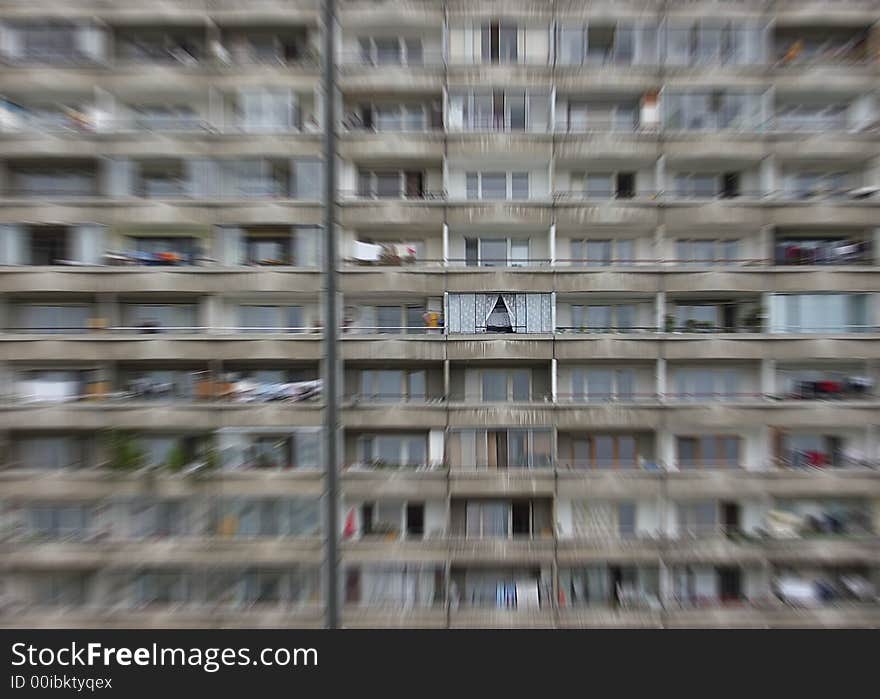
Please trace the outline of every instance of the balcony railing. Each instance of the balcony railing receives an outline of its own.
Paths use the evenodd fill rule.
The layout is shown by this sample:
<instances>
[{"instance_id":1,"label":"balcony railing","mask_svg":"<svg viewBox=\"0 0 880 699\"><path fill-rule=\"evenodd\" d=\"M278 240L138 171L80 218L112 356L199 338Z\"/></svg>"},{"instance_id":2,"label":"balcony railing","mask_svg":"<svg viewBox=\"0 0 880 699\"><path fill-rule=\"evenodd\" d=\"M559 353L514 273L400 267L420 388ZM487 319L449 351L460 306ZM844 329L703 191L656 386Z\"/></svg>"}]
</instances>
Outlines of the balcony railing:
<instances>
[{"instance_id":1,"label":"balcony railing","mask_svg":"<svg viewBox=\"0 0 880 699\"><path fill-rule=\"evenodd\" d=\"M380 52L375 55L367 54L361 51L344 51L340 57L340 63L343 67L358 66L365 66L383 69L388 68L429 68L442 67L445 63L442 51L421 50L416 56L410 56L399 53L389 53L385 54Z\"/></svg>"},{"instance_id":2,"label":"balcony railing","mask_svg":"<svg viewBox=\"0 0 880 699\"><path fill-rule=\"evenodd\" d=\"M582 392L580 393L561 393L557 394L556 402L560 404L569 405L573 405L582 404L591 405L611 403L654 403L659 401L660 395L653 392L645 392L641 393L633 392L596 392L586 393Z\"/></svg>"},{"instance_id":3,"label":"balcony railing","mask_svg":"<svg viewBox=\"0 0 880 699\"><path fill-rule=\"evenodd\" d=\"M423 201L443 201L447 199L447 194L445 190L424 190L408 192L404 190L386 193L361 189L355 190L340 190L339 194L342 199L351 199L396 202Z\"/></svg>"},{"instance_id":4,"label":"balcony railing","mask_svg":"<svg viewBox=\"0 0 880 699\"><path fill-rule=\"evenodd\" d=\"M446 259L446 265L453 267L463 267L469 270L484 268L509 268L532 267L546 267L551 265L551 260L547 258L532 257L526 258L481 258L478 262L470 258L459 258L451 257Z\"/></svg>"},{"instance_id":5,"label":"balcony railing","mask_svg":"<svg viewBox=\"0 0 880 699\"><path fill-rule=\"evenodd\" d=\"M353 393L346 397L346 402L354 405L361 404L379 404L434 405L446 402L446 397L442 395L424 395L420 396L401 393Z\"/></svg>"},{"instance_id":6,"label":"balcony railing","mask_svg":"<svg viewBox=\"0 0 880 699\"><path fill-rule=\"evenodd\" d=\"M775 254L775 265L868 265L873 264L872 247L868 241L846 240L837 241L806 242L785 242L777 243Z\"/></svg>"}]
</instances>

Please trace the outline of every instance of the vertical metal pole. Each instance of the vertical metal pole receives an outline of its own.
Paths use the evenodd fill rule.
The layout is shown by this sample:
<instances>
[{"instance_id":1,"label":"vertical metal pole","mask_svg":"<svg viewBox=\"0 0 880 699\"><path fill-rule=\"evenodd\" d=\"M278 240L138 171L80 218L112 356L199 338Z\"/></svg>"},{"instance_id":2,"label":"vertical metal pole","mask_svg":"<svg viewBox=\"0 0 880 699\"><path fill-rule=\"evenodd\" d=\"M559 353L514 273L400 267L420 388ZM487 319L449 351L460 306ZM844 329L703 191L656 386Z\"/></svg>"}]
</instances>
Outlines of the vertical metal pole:
<instances>
[{"instance_id":1,"label":"vertical metal pole","mask_svg":"<svg viewBox=\"0 0 880 699\"><path fill-rule=\"evenodd\" d=\"M335 0L322 0L323 60L323 159L324 173L323 192L324 234L323 276L323 326L324 364L323 393L325 405L323 422L325 477L325 562L324 569L325 591L325 626L331 630L339 627L338 540L338 470L339 466L338 449L339 424L338 415L338 348L336 210L336 109Z\"/></svg>"}]
</instances>

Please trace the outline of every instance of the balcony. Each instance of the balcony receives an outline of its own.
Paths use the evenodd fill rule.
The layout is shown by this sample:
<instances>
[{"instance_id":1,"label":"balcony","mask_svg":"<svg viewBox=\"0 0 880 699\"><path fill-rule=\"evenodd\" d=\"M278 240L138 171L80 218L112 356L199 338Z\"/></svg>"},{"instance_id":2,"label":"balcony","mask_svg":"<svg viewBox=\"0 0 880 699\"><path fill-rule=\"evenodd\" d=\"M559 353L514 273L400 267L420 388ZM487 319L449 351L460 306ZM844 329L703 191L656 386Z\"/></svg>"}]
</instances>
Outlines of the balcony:
<instances>
[{"instance_id":1,"label":"balcony","mask_svg":"<svg viewBox=\"0 0 880 699\"><path fill-rule=\"evenodd\" d=\"M871 242L863 239L850 239L842 237L811 237L795 238L788 236L776 242L774 263L781 266L802 265L836 265L845 266L874 264L874 257Z\"/></svg>"}]
</instances>

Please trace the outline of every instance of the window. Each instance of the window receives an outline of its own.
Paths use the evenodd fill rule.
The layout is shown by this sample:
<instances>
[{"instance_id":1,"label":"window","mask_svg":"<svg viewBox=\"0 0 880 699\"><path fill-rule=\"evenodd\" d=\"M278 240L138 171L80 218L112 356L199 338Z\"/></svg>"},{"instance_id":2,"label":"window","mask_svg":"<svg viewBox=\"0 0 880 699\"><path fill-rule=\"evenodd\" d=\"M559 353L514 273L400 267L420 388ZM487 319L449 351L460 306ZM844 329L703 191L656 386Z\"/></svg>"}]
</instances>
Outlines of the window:
<instances>
[{"instance_id":1,"label":"window","mask_svg":"<svg viewBox=\"0 0 880 699\"><path fill-rule=\"evenodd\" d=\"M9 174L10 194L24 196L54 196L65 197L94 196L98 194L98 179L93 168L86 165L81 166L62 164L60 165L9 165Z\"/></svg>"},{"instance_id":2,"label":"window","mask_svg":"<svg viewBox=\"0 0 880 699\"><path fill-rule=\"evenodd\" d=\"M572 396L575 401L604 402L615 400L624 401L633 401L636 396L634 392L635 382L635 369L593 369L575 368L572 372Z\"/></svg>"},{"instance_id":3,"label":"window","mask_svg":"<svg viewBox=\"0 0 880 699\"><path fill-rule=\"evenodd\" d=\"M299 126L299 116L296 101L296 97L290 90L257 88L240 90L238 98L237 112L240 128L246 132L277 132L290 130Z\"/></svg>"},{"instance_id":4,"label":"window","mask_svg":"<svg viewBox=\"0 0 880 699\"><path fill-rule=\"evenodd\" d=\"M154 236L130 236L128 239L133 249L140 253L144 253L144 261L148 264L157 264L167 260L168 264L191 264L198 248L198 240L190 236Z\"/></svg>"},{"instance_id":5,"label":"window","mask_svg":"<svg viewBox=\"0 0 880 699\"><path fill-rule=\"evenodd\" d=\"M30 230L30 264L40 266L54 265L71 258L68 249L68 232L64 229L45 227L35 227Z\"/></svg>"},{"instance_id":6,"label":"window","mask_svg":"<svg viewBox=\"0 0 880 699\"><path fill-rule=\"evenodd\" d=\"M358 196L370 198L421 198L425 197L424 184L424 173L417 171L376 171L360 170L358 176Z\"/></svg>"},{"instance_id":7,"label":"window","mask_svg":"<svg viewBox=\"0 0 880 699\"><path fill-rule=\"evenodd\" d=\"M526 239L465 238L465 265L470 266L521 266L530 263L529 247L530 241Z\"/></svg>"},{"instance_id":8,"label":"window","mask_svg":"<svg viewBox=\"0 0 880 699\"><path fill-rule=\"evenodd\" d=\"M729 326L727 321L731 321L731 311L727 310L728 306L712 304L677 304L675 308L676 329L694 332L702 331L711 332L733 327L732 322ZM734 309L733 305L728 308Z\"/></svg>"},{"instance_id":9,"label":"window","mask_svg":"<svg viewBox=\"0 0 880 699\"><path fill-rule=\"evenodd\" d=\"M422 65L423 61L422 39L418 38L388 37L361 37L359 41L361 61L370 65Z\"/></svg>"},{"instance_id":10,"label":"window","mask_svg":"<svg viewBox=\"0 0 880 699\"><path fill-rule=\"evenodd\" d=\"M675 390L679 398L687 400L725 400L734 399L740 394L744 378L739 370L735 369L701 368L682 368L675 371Z\"/></svg>"},{"instance_id":11,"label":"window","mask_svg":"<svg viewBox=\"0 0 880 699\"><path fill-rule=\"evenodd\" d=\"M586 266L608 266L613 263L630 264L635 262L634 240L625 240L573 239L571 243L571 264L582 264Z\"/></svg>"},{"instance_id":12,"label":"window","mask_svg":"<svg viewBox=\"0 0 880 699\"><path fill-rule=\"evenodd\" d=\"M636 313L636 306L629 304L622 304L618 305L571 305L571 311L572 329L579 332L627 332L635 329Z\"/></svg>"},{"instance_id":13,"label":"window","mask_svg":"<svg viewBox=\"0 0 880 699\"><path fill-rule=\"evenodd\" d=\"M614 175L606 173L590 173L585 176L585 192L588 197L609 199L613 197L614 191Z\"/></svg>"},{"instance_id":14,"label":"window","mask_svg":"<svg viewBox=\"0 0 880 699\"><path fill-rule=\"evenodd\" d=\"M377 434L362 436L359 440L360 462L366 465L402 467L418 467L427 465L427 441L424 435L416 435Z\"/></svg>"},{"instance_id":15,"label":"window","mask_svg":"<svg viewBox=\"0 0 880 699\"><path fill-rule=\"evenodd\" d=\"M505 173L481 173L481 190L483 199L491 199L495 200L507 198L507 177Z\"/></svg>"},{"instance_id":16,"label":"window","mask_svg":"<svg viewBox=\"0 0 880 699\"><path fill-rule=\"evenodd\" d=\"M23 304L18 309L18 329L24 332L46 334L63 334L85 332L89 327L89 321L92 315L91 307L84 305L57 305Z\"/></svg>"},{"instance_id":17,"label":"window","mask_svg":"<svg viewBox=\"0 0 880 699\"><path fill-rule=\"evenodd\" d=\"M584 27L579 25L562 25L559 30L559 39L558 60L561 64L568 65L579 65L584 61L586 53L586 32Z\"/></svg>"},{"instance_id":18,"label":"window","mask_svg":"<svg viewBox=\"0 0 880 699\"><path fill-rule=\"evenodd\" d=\"M518 34L516 25L497 21L483 23L481 30L481 49L483 63L516 63L518 59Z\"/></svg>"},{"instance_id":19,"label":"window","mask_svg":"<svg viewBox=\"0 0 880 699\"><path fill-rule=\"evenodd\" d=\"M197 329L197 309L195 304L143 304L125 303L123 307L123 322L126 327L132 329L138 329L146 333L157 333L166 330L174 332L192 332Z\"/></svg>"},{"instance_id":20,"label":"window","mask_svg":"<svg viewBox=\"0 0 880 699\"><path fill-rule=\"evenodd\" d=\"M449 121L451 129L470 131L523 131L546 132L549 126L550 104L550 97L548 93L507 90L508 91L453 93L449 95Z\"/></svg>"},{"instance_id":21,"label":"window","mask_svg":"<svg viewBox=\"0 0 880 699\"><path fill-rule=\"evenodd\" d=\"M361 370L361 398L368 400L381 402L423 401L426 399L426 372L422 370Z\"/></svg>"},{"instance_id":22,"label":"window","mask_svg":"<svg viewBox=\"0 0 880 699\"><path fill-rule=\"evenodd\" d=\"M91 581L91 575L75 573L71 574L45 573L34 578L31 584L34 602L39 606L80 606L85 604L89 598L89 589Z\"/></svg>"},{"instance_id":23,"label":"window","mask_svg":"<svg viewBox=\"0 0 880 699\"><path fill-rule=\"evenodd\" d=\"M741 93L725 91L713 92L689 92L683 93L665 92L662 103L665 127L671 129L696 130L714 130L732 128L754 129L759 126L761 98L758 93Z\"/></svg>"},{"instance_id":24,"label":"window","mask_svg":"<svg viewBox=\"0 0 880 699\"><path fill-rule=\"evenodd\" d=\"M734 436L703 435L705 436L682 436L676 437L676 445L677 461L679 469L686 470L713 468L732 468L740 466L740 437Z\"/></svg>"},{"instance_id":25,"label":"window","mask_svg":"<svg viewBox=\"0 0 880 699\"><path fill-rule=\"evenodd\" d=\"M571 456L570 467L577 469L632 469L638 467L637 446L636 436L626 435L592 435L580 436L573 436L571 443Z\"/></svg>"},{"instance_id":26,"label":"window","mask_svg":"<svg viewBox=\"0 0 880 699\"><path fill-rule=\"evenodd\" d=\"M182 536L187 534L187 523L184 503L179 501L162 501L148 502L136 501L131 505L132 535L138 538L161 538Z\"/></svg>"},{"instance_id":27,"label":"window","mask_svg":"<svg viewBox=\"0 0 880 699\"><path fill-rule=\"evenodd\" d=\"M510 535L510 525L511 507L509 503L471 501L466 504L466 532L468 538L500 537L505 538Z\"/></svg>"},{"instance_id":28,"label":"window","mask_svg":"<svg viewBox=\"0 0 880 699\"><path fill-rule=\"evenodd\" d=\"M235 161L224 165L231 185L231 196L246 198L259 198L263 197L278 198L290 196L292 179L290 175L289 162L263 160L249 160Z\"/></svg>"},{"instance_id":29,"label":"window","mask_svg":"<svg viewBox=\"0 0 880 699\"><path fill-rule=\"evenodd\" d=\"M494 430L476 429L450 430L448 453L451 465L467 470L488 470L515 468L539 468L548 467L551 462L551 434L549 430L509 429Z\"/></svg>"},{"instance_id":30,"label":"window","mask_svg":"<svg viewBox=\"0 0 880 699\"><path fill-rule=\"evenodd\" d=\"M868 294L775 294L771 297L770 310L771 333L797 332L802 333L831 333L836 332L849 333L870 331L871 326L868 313Z\"/></svg>"},{"instance_id":31,"label":"window","mask_svg":"<svg viewBox=\"0 0 880 699\"><path fill-rule=\"evenodd\" d=\"M370 114L370 125L379 131L393 132L397 131L414 132L425 131L428 127L428 121L426 109L422 104L383 104L372 107L362 108L362 112L367 109Z\"/></svg>"},{"instance_id":32,"label":"window","mask_svg":"<svg viewBox=\"0 0 880 699\"><path fill-rule=\"evenodd\" d=\"M86 535L91 513L89 507L78 505L43 505L28 508L27 515L27 525L29 533L35 536L52 540L79 539Z\"/></svg>"},{"instance_id":33,"label":"window","mask_svg":"<svg viewBox=\"0 0 880 699\"><path fill-rule=\"evenodd\" d=\"M482 374L482 401L489 402L526 401L531 400L531 371L527 369L483 369Z\"/></svg>"},{"instance_id":34,"label":"window","mask_svg":"<svg viewBox=\"0 0 880 699\"><path fill-rule=\"evenodd\" d=\"M759 45L761 34L761 27L732 22L723 23L716 21L706 20L687 25L672 25L667 28L666 63L672 65L724 65L735 64L740 65L757 62L759 55L755 48Z\"/></svg>"},{"instance_id":35,"label":"window","mask_svg":"<svg viewBox=\"0 0 880 699\"><path fill-rule=\"evenodd\" d=\"M715 532L719 526L718 507L717 503L712 501L706 502L695 502L679 503L676 509L679 536L701 536Z\"/></svg>"},{"instance_id":36,"label":"window","mask_svg":"<svg viewBox=\"0 0 880 699\"><path fill-rule=\"evenodd\" d=\"M248 305L239 306L239 322L242 329L246 332L264 333L279 332L304 332L303 310L302 306L284 306Z\"/></svg>"},{"instance_id":37,"label":"window","mask_svg":"<svg viewBox=\"0 0 880 699\"><path fill-rule=\"evenodd\" d=\"M698 265L720 265L731 264L739 261L738 247L740 242L736 239L677 239L676 244L676 257L679 262Z\"/></svg>"},{"instance_id":38,"label":"window","mask_svg":"<svg viewBox=\"0 0 880 699\"><path fill-rule=\"evenodd\" d=\"M593 199L627 199L635 197L635 172L590 172L586 173L572 172L572 190L577 191L582 190L585 197Z\"/></svg>"},{"instance_id":39,"label":"window","mask_svg":"<svg viewBox=\"0 0 880 699\"><path fill-rule=\"evenodd\" d=\"M16 443L17 467L24 469L57 470L72 468L78 468L84 465L85 457L84 444L76 437L46 435L37 437L23 437Z\"/></svg>"},{"instance_id":40,"label":"window","mask_svg":"<svg viewBox=\"0 0 880 699\"><path fill-rule=\"evenodd\" d=\"M529 173L525 172L506 173L502 172L468 172L466 176L466 195L468 199L498 200L521 199L526 199L530 198Z\"/></svg>"},{"instance_id":41,"label":"window","mask_svg":"<svg viewBox=\"0 0 880 699\"><path fill-rule=\"evenodd\" d=\"M294 264L294 241L291 233L270 235L254 234L249 235L245 242L246 250L246 259L248 264L267 265L279 265Z\"/></svg>"},{"instance_id":42,"label":"window","mask_svg":"<svg viewBox=\"0 0 880 699\"><path fill-rule=\"evenodd\" d=\"M425 325L424 316L426 308L422 305L385 305L381 306L370 306L361 308L362 328L368 332L373 332L395 334L418 334L424 332Z\"/></svg>"},{"instance_id":43,"label":"window","mask_svg":"<svg viewBox=\"0 0 880 699\"><path fill-rule=\"evenodd\" d=\"M848 105L839 103L823 104L786 104L778 105L776 109L776 128L785 131L820 131L845 130L848 123Z\"/></svg>"}]
</instances>

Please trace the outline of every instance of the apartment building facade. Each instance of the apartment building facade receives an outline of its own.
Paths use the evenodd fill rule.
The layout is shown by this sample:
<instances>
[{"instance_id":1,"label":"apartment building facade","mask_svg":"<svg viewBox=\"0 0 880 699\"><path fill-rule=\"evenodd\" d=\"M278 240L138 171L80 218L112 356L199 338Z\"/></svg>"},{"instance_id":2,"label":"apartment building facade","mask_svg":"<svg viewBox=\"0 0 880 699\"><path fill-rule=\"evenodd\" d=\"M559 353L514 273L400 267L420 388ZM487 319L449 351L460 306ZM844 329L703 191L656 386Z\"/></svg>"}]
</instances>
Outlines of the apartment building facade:
<instances>
[{"instance_id":1,"label":"apartment building facade","mask_svg":"<svg viewBox=\"0 0 880 699\"><path fill-rule=\"evenodd\" d=\"M0 624L7 626L180 626L319 627L324 621L323 443L322 150L328 123L337 129L341 421L339 594L342 626L501 627L880 626L880 98L880 4L874 0L673 0L575 1L337 0L338 114L323 114L320 3L309 0L169 0L157 11L130 1L10 2L0 8L0 462Z\"/></svg>"}]
</instances>

